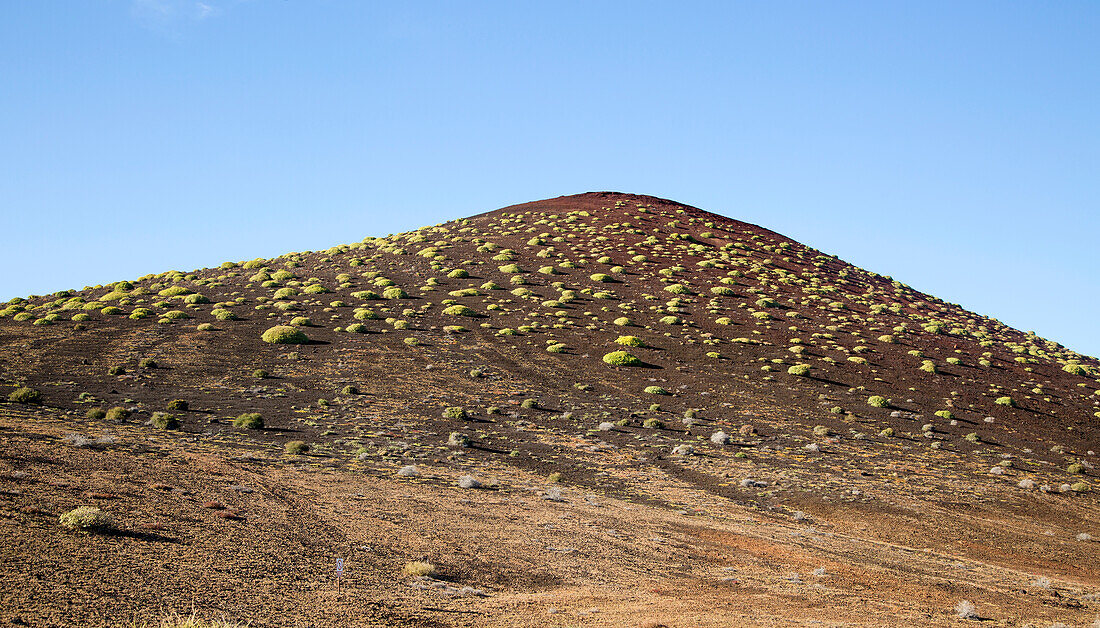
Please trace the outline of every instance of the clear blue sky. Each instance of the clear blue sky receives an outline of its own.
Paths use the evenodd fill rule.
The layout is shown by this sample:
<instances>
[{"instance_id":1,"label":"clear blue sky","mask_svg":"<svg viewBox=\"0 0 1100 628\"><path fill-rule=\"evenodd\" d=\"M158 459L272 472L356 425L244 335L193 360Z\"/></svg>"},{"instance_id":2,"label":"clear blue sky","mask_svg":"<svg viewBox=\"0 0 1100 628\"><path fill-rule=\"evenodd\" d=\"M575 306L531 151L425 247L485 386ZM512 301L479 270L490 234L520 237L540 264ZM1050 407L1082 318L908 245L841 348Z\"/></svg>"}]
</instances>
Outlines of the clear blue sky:
<instances>
[{"instance_id":1,"label":"clear blue sky","mask_svg":"<svg viewBox=\"0 0 1100 628\"><path fill-rule=\"evenodd\" d=\"M1082 352L1100 356L1098 252L1100 188L1100 2L411 2L292 0L47 0L4 3L0 10L0 299L326 246L422 226L523 201L594 190L615 190L667 197L771 228L819 249Z\"/></svg>"}]
</instances>

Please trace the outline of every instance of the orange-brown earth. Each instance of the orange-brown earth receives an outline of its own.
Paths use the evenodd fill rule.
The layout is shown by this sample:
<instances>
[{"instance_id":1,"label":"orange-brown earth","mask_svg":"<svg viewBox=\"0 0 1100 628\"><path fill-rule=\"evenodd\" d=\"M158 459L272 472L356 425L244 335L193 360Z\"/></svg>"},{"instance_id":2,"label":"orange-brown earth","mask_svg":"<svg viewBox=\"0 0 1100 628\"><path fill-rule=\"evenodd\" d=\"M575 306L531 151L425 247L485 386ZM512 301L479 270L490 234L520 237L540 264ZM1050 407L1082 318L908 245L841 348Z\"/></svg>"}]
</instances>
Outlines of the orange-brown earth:
<instances>
[{"instance_id":1,"label":"orange-brown earth","mask_svg":"<svg viewBox=\"0 0 1100 628\"><path fill-rule=\"evenodd\" d=\"M956 604L969 599L983 625L1089 626L1100 612L1097 543L1082 535L1100 535L1094 478L1100 363L746 223L658 198L591 192L520 205L420 230L326 249L15 300L0 311L0 393L26 387L40 392L38 403L0 402L0 523L3 527L0 622L35 626L127 626L153 622L174 611L262 626L514 626L959 625ZM58 526L58 516L78 506L97 506L115 521L109 530L78 533ZM308 344L265 344L262 332L297 319ZM438 567L434 578L403 576L403 565L422 559ZM234 428L233 419L246 411L263 415L263 429ZM639 358L637 366L613 366L601 358L620 349ZM153 412L168 412L180 422L176 431L149 425ZM88 412L115 406L131 411L123 418ZM310 445L303 455L283 451L290 440ZM482 488L459 488L463 475L480 481ZM345 559L345 577L335 582L336 559ZM617 345L620 336L636 336L641 346Z\"/></svg>"}]
</instances>

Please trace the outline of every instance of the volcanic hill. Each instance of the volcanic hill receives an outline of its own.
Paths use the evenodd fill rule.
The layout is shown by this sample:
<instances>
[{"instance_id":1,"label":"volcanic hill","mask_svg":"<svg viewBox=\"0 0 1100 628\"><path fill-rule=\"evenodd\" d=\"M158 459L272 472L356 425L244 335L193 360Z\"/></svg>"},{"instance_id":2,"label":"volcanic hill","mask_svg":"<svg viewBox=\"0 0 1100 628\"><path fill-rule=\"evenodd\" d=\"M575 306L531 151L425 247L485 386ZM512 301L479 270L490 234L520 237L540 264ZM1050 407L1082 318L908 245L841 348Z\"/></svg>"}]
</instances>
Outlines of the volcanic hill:
<instances>
[{"instance_id":1,"label":"volcanic hill","mask_svg":"<svg viewBox=\"0 0 1100 628\"><path fill-rule=\"evenodd\" d=\"M762 228L657 197L598 192L532 202L387 237L186 272L177 271L7 302L0 315L0 623L28 626L157 626L174 612L254 626L596 626L957 625L976 619L989 626L1090 625L1100 611L1100 513L1095 492L1100 362L853 265Z\"/></svg>"}]
</instances>

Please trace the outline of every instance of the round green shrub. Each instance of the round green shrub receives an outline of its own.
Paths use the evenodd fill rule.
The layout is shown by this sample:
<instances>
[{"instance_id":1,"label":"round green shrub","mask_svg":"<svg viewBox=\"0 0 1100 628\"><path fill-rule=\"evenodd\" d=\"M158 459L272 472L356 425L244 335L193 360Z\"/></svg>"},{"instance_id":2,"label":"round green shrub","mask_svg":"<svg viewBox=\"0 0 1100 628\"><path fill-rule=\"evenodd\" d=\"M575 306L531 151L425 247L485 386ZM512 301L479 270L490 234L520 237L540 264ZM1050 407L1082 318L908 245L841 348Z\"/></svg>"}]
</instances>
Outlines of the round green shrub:
<instances>
[{"instance_id":1,"label":"round green shrub","mask_svg":"<svg viewBox=\"0 0 1100 628\"><path fill-rule=\"evenodd\" d=\"M358 395L360 392L356 386L352 385L348 385L343 388L341 392L345 395Z\"/></svg>"},{"instance_id":2,"label":"round green shrub","mask_svg":"<svg viewBox=\"0 0 1100 628\"><path fill-rule=\"evenodd\" d=\"M179 423L175 416L164 412L154 412L149 422L153 426L163 430L179 430Z\"/></svg>"},{"instance_id":3,"label":"round green shrub","mask_svg":"<svg viewBox=\"0 0 1100 628\"><path fill-rule=\"evenodd\" d=\"M799 376L803 376L807 375L810 371L812 367L808 364L797 364L788 368L787 372L792 375Z\"/></svg>"},{"instance_id":4,"label":"round green shrub","mask_svg":"<svg viewBox=\"0 0 1100 628\"><path fill-rule=\"evenodd\" d=\"M590 279L597 282L606 283L611 283L616 280L608 274L600 273L595 273L590 276Z\"/></svg>"},{"instance_id":5,"label":"round green shrub","mask_svg":"<svg viewBox=\"0 0 1100 628\"><path fill-rule=\"evenodd\" d=\"M466 410L462 407L455 406L453 407L448 407L443 411L442 416L445 418L456 420L464 420L468 417Z\"/></svg>"},{"instance_id":6,"label":"round green shrub","mask_svg":"<svg viewBox=\"0 0 1100 628\"><path fill-rule=\"evenodd\" d=\"M560 343L554 343L547 346L546 351L552 353L563 353L567 348L566 344Z\"/></svg>"},{"instance_id":7,"label":"round green shrub","mask_svg":"<svg viewBox=\"0 0 1100 628\"><path fill-rule=\"evenodd\" d=\"M643 427L649 429L660 429L664 427L663 423L660 419L654 418L647 418L643 423Z\"/></svg>"},{"instance_id":8,"label":"round green shrub","mask_svg":"<svg viewBox=\"0 0 1100 628\"><path fill-rule=\"evenodd\" d=\"M659 386L652 385L644 388L644 392L648 394L661 395L669 395L670 393L665 389Z\"/></svg>"},{"instance_id":9,"label":"round green shrub","mask_svg":"<svg viewBox=\"0 0 1100 628\"><path fill-rule=\"evenodd\" d=\"M256 378L263 379L269 377L269 372L265 370L261 369L257 369L253 371L252 376Z\"/></svg>"},{"instance_id":10,"label":"round green shrub","mask_svg":"<svg viewBox=\"0 0 1100 628\"><path fill-rule=\"evenodd\" d=\"M261 414L252 412L250 413L242 413L233 421L233 427L248 429L262 429L264 426L264 421Z\"/></svg>"},{"instance_id":11,"label":"round green shrub","mask_svg":"<svg viewBox=\"0 0 1100 628\"><path fill-rule=\"evenodd\" d=\"M875 395L868 398L867 403L874 407L882 408L887 406L887 402L885 398L881 396Z\"/></svg>"},{"instance_id":12,"label":"round green shrub","mask_svg":"<svg viewBox=\"0 0 1100 628\"><path fill-rule=\"evenodd\" d=\"M633 347L645 347L646 343L639 337L631 335L624 335L618 337L615 341L618 345Z\"/></svg>"},{"instance_id":13,"label":"round green shrub","mask_svg":"<svg viewBox=\"0 0 1100 628\"><path fill-rule=\"evenodd\" d=\"M474 310L464 305L456 304L448 307L443 310L444 315L456 316L477 317L478 313Z\"/></svg>"},{"instance_id":14,"label":"round green shrub","mask_svg":"<svg viewBox=\"0 0 1100 628\"><path fill-rule=\"evenodd\" d=\"M641 360L635 356L625 351L615 351L605 354L602 359L606 363L615 366L638 366L642 364Z\"/></svg>"},{"instance_id":15,"label":"round green shrub","mask_svg":"<svg viewBox=\"0 0 1100 628\"><path fill-rule=\"evenodd\" d=\"M178 399L173 400L169 401L166 407L168 410L175 411L187 411L189 408L189 404L186 400Z\"/></svg>"},{"instance_id":16,"label":"round green shrub","mask_svg":"<svg viewBox=\"0 0 1100 628\"><path fill-rule=\"evenodd\" d=\"M101 408L90 408L86 414L86 418L94 420L99 420L103 419L107 416L107 412Z\"/></svg>"},{"instance_id":17,"label":"round green shrub","mask_svg":"<svg viewBox=\"0 0 1100 628\"><path fill-rule=\"evenodd\" d=\"M37 390L27 387L18 387L8 395L8 400L12 402L28 404L36 404L41 403L41 393Z\"/></svg>"},{"instance_id":18,"label":"round green shrub","mask_svg":"<svg viewBox=\"0 0 1100 628\"><path fill-rule=\"evenodd\" d=\"M59 518L59 524L66 529L92 532L112 529L114 524L110 517L103 511L97 507L81 506L62 514Z\"/></svg>"},{"instance_id":19,"label":"round green shrub","mask_svg":"<svg viewBox=\"0 0 1100 628\"><path fill-rule=\"evenodd\" d=\"M290 441L285 444L284 450L287 455L299 455L307 453L310 449L310 445L303 441L296 440L294 441Z\"/></svg>"},{"instance_id":20,"label":"round green shrub","mask_svg":"<svg viewBox=\"0 0 1100 628\"><path fill-rule=\"evenodd\" d=\"M298 328L293 326L280 325L269 328L262 335L262 341L277 344L303 344L309 341L308 337Z\"/></svg>"},{"instance_id":21,"label":"round green shrub","mask_svg":"<svg viewBox=\"0 0 1100 628\"><path fill-rule=\"evenodd\" d=\"M1003 396L996 399L995 404L999 405L1011 407L1015 407L1016 403L1012 397L1008 396Z\"/></svg>"},{"instance_id":22,"label":"round green shrub","mask_svg":"<svg viewBox=\"0 0 1100 628\"><path fill-rule=\"evenodd\" d=\"M392 286L384 289L382 296L386 299L404 299L408 298L407 293L399 287Z\"/></svg>"},{"instance_id":23,"label":"round green shrub","mask_svg":"<svg viewBox=\"0 0 1100 628\"><path fill-rule=\"evenodd\" d=\"M298 327L308 327L312 325L312 322L310 318L302 316L292 318L290 325Z\"/></svg>"},{"instance_id":24,"label":"round green shrub","mask_svg":"<svg viewBox=\"0 0 1100 628\"><path fill-rule=\"evenodd\" d=\"M158 364L155 359L151 358L144 358L139 361L139 367L149 369L154 369L158 368Z\"/></svg>"},{"instance_id":25,"label":"round green shrub","mask_svg":"<svg viewBox=\"0 0 1100 628\"><path fill-rule=\"evenodd\" d=\"M467 278L470 276L468 271L464 269L458 268L460 269L455 269L449 272L447 276L451 278Z\"/></svg>"},{"instance_id":26,"label":"round green shrub","mask_svg":"<svg viewBox=\"0 0 1100 628\"><path fill-rule=\"evenodd\" d=\"M122 421L128 419L130 416L130 411L125 408L116 406L111 408L106 412L105 419L111 421Z\"/></svg>"},{"instance_id":27,"label":"round green shrub","mask_svg":"<svg viewBox=\"0 0 1100 628\"><path fill-rule=\"evenodd\" d=\"M211 311L215 319L221 321L236 320L236 315L231 311L227 309L222 308L218 308Z\"/></svg>"},{"instance_id":28,"label":"round green shrub","mask_svg":"<svg viewBox=\"0 0 1100 628\"><path fill-rule=\"evenodd\" d=\"M940 410L933 413L935 417L936 416L948 420L952 420L956 417L948 410Z\"/></svg>"},{"instance_id":29,"label":"round green shrub","mask_svg":"<svg viewBox=\"0 0 1100 628\"><path fill-rule=\"evenodd\" d=\"M162 297L171 297L189 294L191 291L185 287L179 286L172 286L159 291L158 295Z\"/></svg>"},{"instance_id":30,"label":"round green shrub","mask_svg":"<svg viewBox=\"0 0 1100 628\"><path fill-rule=\"evenodd\" d=\"M1073 474L1083 474L1085 470L1084 464L1078 463L1069 464L1067 468L1067 472Z\"/></svg>"},{"instance_id":31,"label":"round green shrub","mask_svg":"<svg viewBox=\"0 0 1100 628\"><path fill-rule=\"evenodd\" d=\"M629 318L624 316L625 317L620 317L615 319L612 323L618 326L632 326L633 322Z\"/></svg>"}]
</instances>

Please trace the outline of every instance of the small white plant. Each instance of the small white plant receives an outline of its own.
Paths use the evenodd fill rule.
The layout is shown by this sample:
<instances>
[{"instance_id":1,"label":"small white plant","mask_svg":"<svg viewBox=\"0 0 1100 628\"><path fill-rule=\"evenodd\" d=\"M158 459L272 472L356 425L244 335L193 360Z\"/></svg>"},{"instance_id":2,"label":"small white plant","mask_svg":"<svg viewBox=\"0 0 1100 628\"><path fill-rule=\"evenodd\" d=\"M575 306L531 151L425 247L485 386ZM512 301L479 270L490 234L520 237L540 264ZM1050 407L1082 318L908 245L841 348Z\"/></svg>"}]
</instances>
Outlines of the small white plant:
<instances>
[{"instance_id":1,"label":"small white plant","mask_svg":"<svg viewBox=\"0 0 1100 628\"><path fill-rule=\"evenodd\" d=\"M614 423L609 421L605 421L600 423L598 427L599 431L610 431L614 429L615 425Z\"/></svg>"},{"instance_id":2,"label":"small white plant","mask_svg":"<svg viewBox=\"0 0 1100 628\"><path fill-rule=\"evenodd\" d=\"M730 442L730 438L728 434L720 430L711 435L710 440L713 443L717 445L725 445Z\"/></svg>"},{"instance_id":3,"label":"small white plant","mask_svg":"<svg viewBox=\"0 0 1100 628\"><path fill-rule=\"evenodd\" d=\"M977 619L978 617L976 610L976 606L968 600L962 600L956 605L955 610L959 618L966 619Z\"/></svg>"},{"instance_id":4,"label":"small white plant","mask_svg":"<svg viewBox=\"0 0 1100 628\"><path fill-rule=\"evenodd\" d=\"M1035 482L1029 478L1024 478L1018 483L1018 487L1024 489L1031 489L1035 488Z\"/></svg>"},{"instance_id":5,"label":"small white plant","mask_svg":"<svg viewBox=\"0 0 1100 628\"><path fill-rule=\"evenodd\" d=\"M397 471L397 475L404 477L417 477L421 475L418 469L415 465L408 465L403 467Z\"/></svg>"},{"instance_id":6,"label":"small white plant","mask_svg":"<svg viewBox=\"0 0 1100 628\"><path fill-rule=\"evenodd\" d=\"M826 575L826 570L824 567L820 567L813 570L813 575L818 577L822 577Z\"/></svg>"},{"instance_id":7,"label":"small white plant","mask_svg":"<svg viewBox=\"0 0 1100 628\"><path fill-rule=\"evenodd\" d=\"M687 455L691 455L694 451L693 447L688 444L681 444L673 449L672 452L673 454L686 456Z\"/></svg>"},{"instance_id":8,"label":"small white plant","mask_svg":"<svg viewBox=\"0 0 1100 628\"><path fill-rule=\"evenodd\" d=\"M1091 534L1082 532L1084 533L1080 533L1075 537L1077 541L1087 542L1092 540Z\"/></svg>"},{"instance_id":9,"label":"small white plant","mask_svg":"<svg viewBox=\"0 0 1100 628\"><path fill-rule=\"evenodd\" d=\"M1052 582L1049 578L1044 576L1040 576L1033 582L1033 586L1048 590L1052 587Z\"/></svg>"},{"instance_id":10,"label":"small white plant","mask_svg":"<svg viewBox=\"0 0 1100 628\"><path fill-rule=\"evenodd\" d=\"M821 447L816 443L809 443L803 447L804 449L811 452L819 452Z\"/></svg>"}]
</instances>

